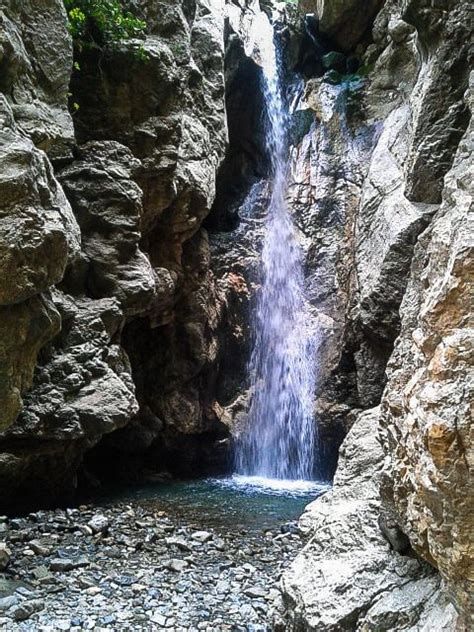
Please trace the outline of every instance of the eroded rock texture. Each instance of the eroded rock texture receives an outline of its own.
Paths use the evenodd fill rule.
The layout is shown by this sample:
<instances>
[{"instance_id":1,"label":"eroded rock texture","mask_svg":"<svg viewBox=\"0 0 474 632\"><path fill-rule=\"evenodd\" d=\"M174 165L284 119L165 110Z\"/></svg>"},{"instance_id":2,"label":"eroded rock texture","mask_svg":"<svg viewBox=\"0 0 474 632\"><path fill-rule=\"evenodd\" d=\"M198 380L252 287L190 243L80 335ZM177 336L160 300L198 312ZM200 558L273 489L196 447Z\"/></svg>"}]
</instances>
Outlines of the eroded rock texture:
<instances>
[{"instance_id":1,"label":"eroded rock texture","mask_svg":"<svg viewBox=\"0 0 474 632\"><path fill-rule=\"evenodd\" d=\"M421 562L393 537L393 544L388 541L379 528L381 505L379 485L384 458L384 453L378 439L379 408L361 413L341 446L339 463L332 490L309 505L300 520L300 528L311 538L283 578L282 585L288 611L288 629L301 629L325 632L346 630L377 631L451 629L456 617L454 609L440 591L440 579L428 565ZM402 552L392 550L394 545Z\"/></svg>"},{"instance_id":2,"label":"eroded rock texture","mask_svg":"<svg viewBox=\"0 0 474 632\"><path fill-rule=\"evenodd\" d=\"M384 384L384 372L396 338L400 332L388 371L389 379L383 398L381 421L384 454L375 439L357 443L364 414L356 423L342 447L334 491L316 502L302 522L312 539L283 581L292 626L314 629L380 630L469 629L472 625L472 496L471 413L469 408L472 397L472 296L467 279L472 279L472 190L472 140L469 132L459 145L470 117L463 95L467 87L468 54L467 3L453 3L434 10L414 1L402 7L388 2L375 21L374 39L365 56L374 66L362 103L363 120L376 122L375 144L352 213L353 234L345 261L354 266L352 280L341 304L347 306L346 329L335 352L352 362L332 371L332 377L347 375L352 383L338 399L363 409L380 401ZM416 552L440 570L456 610L447 608L444 595L431 589L411 611L420 594L400 568L395 573L406 589L383 584L401 557L386 550L374 568L382 570L376 582L383 592L374 591L372 581L365 582L375 542L381 537L377 522L396 545L407 536ZM353 461L375 471L370 487L364 485L353 494L352 518L347 518L352 487L346 455L350 447ZM420 604L427 599L437 616L427 623ZM349 523L365 533L363 542L355 542ZM321 100L321 87L307 100L312 108ZM368 514L364 495L369 488L373 495ZM323 382L322 393L330 402L336 400ZM381 427L372 415L373 433ZM318 542L329 540L323 554ZM325 591L326 581L332 586L331 597ZM384 477L379 474L385 456ZM341 512L348 523L338 522ZM351 480L365 480L362 473ZM339 602L339 593L349 597ZM458 42L454 53L451 40Z\"/></svg>"},{"instance_id":3,"label":"eroded rock texture","mask_svg":"<svg viewBox=\"0 0 474 632\"><path fill-rule=\"evenodd\" d=\"M45 2L44 12L12 2L3 3L0 12L1 71L0 118L1 122L0 191L0 305L2 334L0 338L0 429L7 428L16 418L22 407L22 395L31 385L39 349L58 332L60 326L59 315L47 293L50 286L60 281L67 265L79 251L79 230L69 204L54 175L52 166L43 149L61 153L72 138L72 122L67 112L66 96L72 58L72 47L67 32L62 2ZM44 25L48 17L60 24L55 34L64 50L64 55L59 62L52 58L48 42L47 50Z\"/></svg>"},{"instance_id":4,"label":"eroded rock texture","mask_svg":"<svg viewBox=\"0 0 474 632\"><path fill-rule=\"evenodd\" d=\"M460 145L452 168L444 180L443 201L430 226L420 238L415 250L410 281L401 307L402 329L388 368L389 378L383 401L382 432L386 454L386 478L383 490L389 501L395 505L399 522L417 551L426 559L438 567L459 610L472 624L474 584L473 554L474 549L472 509L474 497L473 478L474 455L472 441L472 404L474 392L473 354L472 283L474 270L473 211L473 140L472 123Z\"/></svg>"},{"instance_id":5,"label":"eroded rock texture","mask_svg":"<svg viewBox=\"0 0 474 632\"><path fill-rule=\"evenodd\" d=\"M189 473L223 471L229 463L230 436L244 425L248 403L249 314L259 288L259 263L269 185L255 16L272 13L275 3L252 0L148 0L129 4L147 23L147 38L100 50L73 51L62 1L3 1L0 11L0 493L2 505L55 498L73 486L85 454L88 467L106 476L134 466ZM348 430L333 491L310 506L301 523L311 540L283 581L290 626L320 630L451 630L457 615L440 590L441 576L465 626L469 626L472 573L472 461L468 404L473 391L467 375L472 362L469 279L472 274L472 243L468 226L471 140L464 136L470 115L464 98L469 67L470 9L467 0L379 2L301 0L299 9L316 13L312 32L332 55L302 82L290 73L301 61L300 39L313 42L293 7L279 6L274 15L286 65L285 82L291 107L289 201L305 258L308 298L319 335L316 415L327 450L328 478L333 474L335 450ZM395 344L381 409L383 450L377 439L386 368ZM67 109L68 89L79 106L73 121ZM73 52L80 68L73 71Z\"/></svg>"}]
</instances>

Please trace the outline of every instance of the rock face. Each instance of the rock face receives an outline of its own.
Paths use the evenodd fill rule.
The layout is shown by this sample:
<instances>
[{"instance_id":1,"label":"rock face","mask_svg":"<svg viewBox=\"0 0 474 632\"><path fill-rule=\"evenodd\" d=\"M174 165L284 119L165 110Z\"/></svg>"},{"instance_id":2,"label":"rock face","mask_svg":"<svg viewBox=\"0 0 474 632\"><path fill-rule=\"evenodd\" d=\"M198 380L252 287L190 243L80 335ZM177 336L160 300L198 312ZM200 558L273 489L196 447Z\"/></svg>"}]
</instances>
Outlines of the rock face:
<instances>
[{"instance_id":1,"label":"rock face","mask_svg":"<svg viewBox=\"0 0 474 632\"><path fill-rule=\"evenodd\" d=\"M7 2L0 12L2 147L2 225L0 243L0 308L2 312L0 346L1 463L3 500L8 503L41 493L49 498L72 486L83 455L105 435L134 421L128 432L114 435L114 449L128 454L132 445L141 453L158 437L193 436L216 428L205 421L201 374L214 357L213 313L217 310L206 232L199 227L214 201L216 173L223 156L226 139L223 68L224 48L224 2L176 3L142 3L140 9L149 29L145 42L130 41L103 51L75 51L76 61L73 72L73 50L62 0L49 0L40 6ZM79 106L73 124L67 108L68 89ZM53 24L53 42L47 34ZM56 51L64 51L58 62ZM136 54L142 44L144 55Z\"/></svg>"},{"instance_id":2,"label":"rock face","mask_svg":"<svg viewBox=\"0 0 474 632\"><path fill-rule=\"evenodd\" d=\"M435 629L449 629L435 626L442 622L447 626L454 622L457 615L440 591L440 579L432 569L409 554L403 555L393 550L378 526L381 506L379 486L384 456L377 434L379 412L378 408L361 413L341 446L339 463L332 490L309 505L300 520L300 528L311 538L283 578L282 585L288 611L288 629L301 629L325 632L347 630L381 631Z\"/></svg>"},{"instance_id":3,"label":"rock face","mask_svg":"<svg viewBox=\"0 0 474 632\"><path fill-rule=\"evenodd\" d=\"M399 523L419 553L438 568L459 610L467 618L474 613L472 506L474 492L472 477L474 457L472 442L472 405L474 390L473 360L472 283L474 267L473 214L473 137L472 122L458 149L453 167L445 178L443 201L430 226L422 235L415 249L410 281L401 307L402 329L388 368L389 378L383 401L382 434L387 457L384 490L386 496L395 506Z\"/></svg>"},{"instance_id":4,"label":"rock face","mask_svg":"<svg viewBox=\"0 0 474 632\"><path fill-rule=\"evenodd\" d=\"M59 316L47 292L50 286L60 281L67 264L79 252L79 231L70 206L54 175L52 167L43 150L48 150L53 155L63 154L72 139L72 121L67 111L66 98L72 58L72 47L67 31L63 6L59 0L44 3L44 11L37 11L28 3L5 2L0 10L1 78L0 90L1 148L0 194L2 202L0 212L0 311L1 315L0 358L0 429L6 428L18 417L22 404L21 396L31 385L39 349L59 331ZM47 22L58 25L53 34L64 54L59 61L51 57L52 49L45 35Z\"/></svg>"},{"instance_id":5,"label":"rock face","mask_svg":"<svg viewBox=\"0 0 474 632\"><path fill-rule=\"evenodd\" d=\"M361 2L361 0L299 0L299 9L306 13L314 13L318 20L321 32L333 38L337 45L344 51L352 51L370 28L374 17L383 4L383 0L370 0Z\"/></svg>"},{"instance_id":6,"label":"rock face","mask_svg":"<svg viewBox=\"0 0 474 632\"><path fill-rule=\"evenodd\" d=\"M384 382L383 373L397 335L401 332L390 360L381 414L365 413L358 419L343 444L333 492L310 505L301 523L312 538L283 580L289 619L294 629L341 630L469 629L472 625L472 520L468 508L472 503L472 480L469 401L472 397L472 302L468 297L468 278L472 278L472 241L468 227L472 219L472 134L469 130L460 144L470 114L462 97L467 86L466 3L452 4L442 16L425 10L421 3L412 2L400 13L388 2L375 21L373 45L368 49L367 60L375 64L369 88L363 97L364 119L382 119L355 210L353 260L356 272L349 294L348 329L342 338L353 355L357 405L363 408L380 400ZM412 553L403 557L375 545L383 542L380 530L401 551L407 536L416 553L439 569L455 608L448 607L436 576L407 568L416 563ZM458 42L454 65L447 61L450 38ZM426 171L424 165L436 156L446 157ZM354 473L358 466L373 473L369 484L363 473ZM380 431L384 452L376 440L366 435ZM377 569L377 580L368 580L370 568ZM321 102L320 87L309 103ZM420 54L422 42L432 52ZM380 553L377 564L371 568L371 560ZM426 621L430 609L438 615ZM364 502L370 492L370 511ZM439 125L439 134L433 134L433 125ZM449 130L442 122L450 118ZM363 532L363 541L353 541Z\"/></svg>"}]
</instances>

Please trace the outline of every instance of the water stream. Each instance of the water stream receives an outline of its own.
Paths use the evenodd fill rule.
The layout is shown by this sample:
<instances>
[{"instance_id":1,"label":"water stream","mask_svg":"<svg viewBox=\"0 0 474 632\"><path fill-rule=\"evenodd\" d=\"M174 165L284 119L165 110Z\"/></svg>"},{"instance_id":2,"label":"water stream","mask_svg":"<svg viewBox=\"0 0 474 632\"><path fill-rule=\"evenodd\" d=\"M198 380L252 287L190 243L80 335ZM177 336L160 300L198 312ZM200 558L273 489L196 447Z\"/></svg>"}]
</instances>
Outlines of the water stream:
<instances>
[{"instance_id":1,"label":"water stream","mask_svg":"<svg viewBox=\"0 0 474 632\"><path fill-rule=\"evenodd\" d=\"M265 227L265 236L262 257L262 283L253 320L255 340L250 362L251 392L248 427L237 443L236 470L240 475L282 480L312 480L318 475L317 426L314 419L313 405L316 363L315 358L316 334L305 299L302 254L298 242L297 233L286 201L288 168L287 133L289 126L289 116L283 95L280 67L280 57L274 42L273 28L263 12L258 27L260 56L263 70L263 85L267 114L266 134L268 151L272 162L271 193Z\"/></svg>"}]
</instances>

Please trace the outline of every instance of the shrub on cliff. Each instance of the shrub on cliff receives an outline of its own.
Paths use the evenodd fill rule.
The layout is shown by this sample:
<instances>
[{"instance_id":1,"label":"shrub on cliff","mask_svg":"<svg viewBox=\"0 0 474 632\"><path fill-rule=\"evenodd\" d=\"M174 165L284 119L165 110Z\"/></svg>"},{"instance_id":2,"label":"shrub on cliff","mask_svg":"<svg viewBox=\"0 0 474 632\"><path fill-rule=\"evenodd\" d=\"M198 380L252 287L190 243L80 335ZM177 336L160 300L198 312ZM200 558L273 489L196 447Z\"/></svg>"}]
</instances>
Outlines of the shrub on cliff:
<instances>
[{"instance_id":1,"label":"shrub on cliff","mask_svg":"<svg viewBox=\"0 0 474 632\"><path fill-rule=\"evenodd\" d=\"M143 36L147 24L128 11L124 11L120 0L64 0L69 20L69 29L76 45L80 47L96 45L100 47L116 43L126 39Z\"/></svg>"}]
</instances>

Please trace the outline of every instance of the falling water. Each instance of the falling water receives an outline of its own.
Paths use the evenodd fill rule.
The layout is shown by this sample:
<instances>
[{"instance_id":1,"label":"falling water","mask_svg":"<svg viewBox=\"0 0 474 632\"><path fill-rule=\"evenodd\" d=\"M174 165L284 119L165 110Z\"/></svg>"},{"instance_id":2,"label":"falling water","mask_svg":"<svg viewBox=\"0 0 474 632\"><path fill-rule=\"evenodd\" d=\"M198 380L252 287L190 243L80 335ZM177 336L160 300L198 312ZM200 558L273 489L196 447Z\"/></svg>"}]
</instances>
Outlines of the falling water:
<instances>
[{"instance_id":1,"label":"falling water","mask_svg":"<svg viewBox=\"0 0 474 632\"><path fill-rule=\"evenodd\" d=\"M276 479L309 480L317 474L316 454L317 428L314 420L313 403L315 376L315 333L304 294L304 282L301 253L295 228L286 201L288 163L286 137L289 119L282 92L279 70L279 61L273 37L273 27L263 14L258 26L260 51L263 70L263 86L267 111L267 143L272 162L272 190L265 227L265 237L262 256L262 285L253 322L255 339L250 365L252 399L250 405L248 426L237 445L237 473Z\"/></svg>"}]
</instances>

